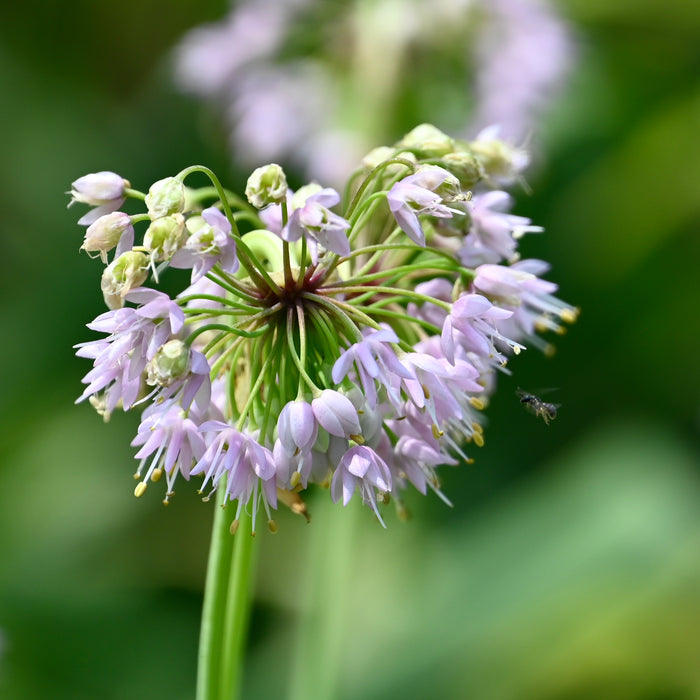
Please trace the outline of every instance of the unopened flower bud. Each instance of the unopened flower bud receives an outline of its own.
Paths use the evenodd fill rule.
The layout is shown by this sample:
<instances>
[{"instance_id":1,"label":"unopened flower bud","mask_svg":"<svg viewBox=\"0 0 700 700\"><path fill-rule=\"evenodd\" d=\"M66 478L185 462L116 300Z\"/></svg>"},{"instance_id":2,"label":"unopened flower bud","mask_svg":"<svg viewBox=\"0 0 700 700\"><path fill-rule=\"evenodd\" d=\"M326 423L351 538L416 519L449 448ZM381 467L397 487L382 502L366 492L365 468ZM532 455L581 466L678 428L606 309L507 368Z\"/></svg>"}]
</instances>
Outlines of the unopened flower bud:
<instances>
[{"instance_id":1,"label":"unopened flower bud","mask_svg":"<svg viewBox=\"0 0 700 700\"><path fill-rule=\"evenodd\" d=\"M164 216L156 219L150 224L144 236L143 245L150 253L153 260L157 262L168 260L184 245L186 239L185 220L182 214L177 213L168 216Z\"/></svg>"},{"instance_id":2,"label":"unopened flower bud","mask_svg":"<svg viewBox=\"0 0 700 700\"><path fill-rule=\"evenodd\" d=\"M158 181L151 186L145 200L151 220L184 211L186 195L184 185L181 180L173 177L169 177Z\"/></svg>"},{"instance_id":3,"label":"unopened flower bud","mask_svg":"<svg viewBox=\"0 0 700 700\"><path fill-rule=\"evenodd\" d=\"M248 179L245 193L248 200L257 210L269 205L285 202L288 188L286 177L284 171L279 165L273 163L257 168Z\"/></svg>"},{"instance_id":4,"label":"unopened flower bud","mask_svg":"<svg viewBox=\"0 0 700 700\"><path fill-rule=\"evenodd\" d=\"M178 339L174 339L165 343L157 352L153 358L146 366L147 375L146 382L152 386L156 385L167 387L184 375L188 367L189 349L184 342Z\"/></svg>"},{"instance_id":5,"label":"unopened flower bud","mask_svg":"<svg viewBox=\"0 0 700 700\"><path fill-rule=\"evenodd\" d=\"M409 149L415 152L419 158L438 158L454 151L454 143L452 138L445 134L434 126L430 124L421 124L405 135L398 145L403 148Z\"/></svg>"},{"instance_id":6,"label":"unopened flower bud","mask_svg":"<svg viewBox=\"0 0 700 700\"><path fill-rule=\"evenodd\" d=\"M91 206L101 206L123 198L125 189L130 188L130 183L116 173L105 171L86 175L73 182L71 191L72 199L71 203L75 201L85 203Z\"/></svg>"},{"instance_id":7,"label":"unopened flower bud","mask_svg":"<svg viewBox=\"0 0 700 700\"><path fill-rule=\"evenodd\" d=\"M121 242L121 248L128 249L133 245L134 232L130 217L122 212L114 212L100 217L88 227L81 249L89 253L98 253L103 263L107 264L107 253Z\"/></svg>"},{"instance_id":8,"label":"unopened flower bud","mask_svg":"<svg viewBox=\"0 0 700 700\"><path fill-rule=\"evenodd\" d=\"M132 289L141 286L148 276L148 257L144 252L129 251L123 253L105 268L101 280L101 287L106 304L111 310L123 307L125 295Z\"/></svg>"},{"instance_id":9,"label":"unopened flower bud","mask_svg":"<svg viewBox=\"0 0 700 700\"><path fill-rule=\"evenodd\" d=\"M489 127L481 132L475 141L470 142L469 146L479 163L486 177L498 183L508 184L516 180L518 176L522 173L529 163L529 157L526 151L504 141L497 137L497 128Z\"/></svg>"},{"instance_id":10,"label":"unopened flower bud","mask_svg":"<svg viewBox=\"0 0 700 700\"><path fill-rule=\"evenodd\" d=\"M482 174L481 167L475 157L468 153L464 152L456 152L446 154L441 161L442 166L457 177L463 189L469 189L482 179Z\"/></svg>"}]
</instances>

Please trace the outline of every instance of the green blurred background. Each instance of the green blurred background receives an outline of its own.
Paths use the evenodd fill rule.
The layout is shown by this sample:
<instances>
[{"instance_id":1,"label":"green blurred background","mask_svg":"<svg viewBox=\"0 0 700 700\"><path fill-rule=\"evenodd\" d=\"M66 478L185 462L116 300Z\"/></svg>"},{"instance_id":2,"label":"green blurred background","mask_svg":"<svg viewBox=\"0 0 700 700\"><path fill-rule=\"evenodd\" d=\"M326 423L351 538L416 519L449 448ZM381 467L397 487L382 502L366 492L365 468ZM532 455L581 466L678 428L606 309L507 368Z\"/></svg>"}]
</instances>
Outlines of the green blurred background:
<instances>
[{"instance_id":1,"label":"green blurred background","mask_svg":"<svg viewBox=\"0 0 700 700\"><path fill-rule=\"evenodd\" d=\"M516 208L548 232L523 241L523 255L550 260L563 297L583 311L550 360L530 350L515 361L490 407L486 441L474 465L445 472L444 490L456 506L450 510L435 498L409 498L414 518L405 525L390 515L384 532L366 508L335 509L313 500L311 525L281 513L278 535L258 534L260 557L244 698L294 697L311 682L317 698L448 698L566 700L597 698L660 700L700 698L700 384L698 371L700 282L700 4L684 0L561 0L556 6L570 20L579 40L578 62L559 101L540 124L544 154ZM222 0L106 3L27 1L0 11L0 84L3 88L0 206L4 328L0 359L0 697L10 700L59 699L193 698L199 616L212 508L183 483L168 509L154 493L137 501L133 496L131 441L139 416L116 416L105 426L87 405L73 406L87 363L73 357L72 345L90 337L84 325L102 310L98 265L77 251L83 238L65 194L73 180L89 171L115 170L141 188L194 162L208 164L240 188L247 174L233 166L209 112L173 89L168 52L191 26L222 17L228 8ZM556 387L561 416L549 427L521 410L515 387ZM411 104L395 113L386 141L400 137L419 118L441 123L440 103L417 92ZM314 663L320 645L334 650L334 663Z\"/></svg>"}]
</instances>

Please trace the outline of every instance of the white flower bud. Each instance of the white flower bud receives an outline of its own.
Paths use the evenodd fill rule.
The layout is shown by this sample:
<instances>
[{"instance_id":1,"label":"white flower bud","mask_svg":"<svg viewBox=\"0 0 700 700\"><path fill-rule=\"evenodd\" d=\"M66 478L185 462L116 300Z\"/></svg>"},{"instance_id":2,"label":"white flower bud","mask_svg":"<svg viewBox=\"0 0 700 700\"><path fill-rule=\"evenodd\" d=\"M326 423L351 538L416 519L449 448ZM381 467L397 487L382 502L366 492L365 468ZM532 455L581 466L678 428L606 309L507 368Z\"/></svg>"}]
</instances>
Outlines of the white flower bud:
<instances>
[{"instance_id":1,"label":"white flower bud","mask_svg":"<svg viewBox=\"0 0 700 700\"><path fill-rule=\"evenodd\" d=\"M107 264L107 253L115 247L125 237L126 247L130 248L133 244L133 238L134 232L130 217L122 212L114 212L100 217L88 227L81 249L89 253L98 253L103 263Z\"/></svg>"},{"instance_id":2,"label":"white flower bud","mask_svg":"<svg viewBox=\"0 0 700 700\"><path fill-rule=\"evenodd\" d=\"M143 246L150 252L152 260L158 262L168 260L183 246L186 240L185 221L184 216L178 213L156 219L149 226L144 236Z\"/></svg>"},{"instance_id":3,"label":"white flower bud","mask_svg":"<svg viewBox=\"0 0 700 700\"><path fill-rule=\"evenodd\" d=\"M439 158L454 151L454 143L453 139L432 125L424 123L416 127L403 137L398 146L404 148L409 149L417 153L420 158Z\"/></svg>"},{"instance_id":4,"label":"white flower bud","mask_svg":"<svg viewBox=\"0 0 700 700\"><path fill-rule=\"evenodd\" d=\"M286 198L288 187L285 174L283 170L279 165L273 163L257 168L248 179L245 193L248 200L256 209L261 209L269 205L283 202Z\"/></svg>"},{"instance_id":5,"label":"white flower bud","mask_svg":"<svg viewBox=\"0 0 700 700\"><path fill-rule=\"evenodd\" d=\"M513 183L529 164L529 157L526 151L502 140L497 137L498 131L495 127L486 128L478 135L476 140L468 144L483 170L486 177L492 179L495 183L508 184Z\"/></svg>"},{"instance_id":6,"label":"white flower bud","mask_svg":"<svg viewBox=\"0 0 700 700\"><path fill-rule=\"evenodd\" d=\"M101 206L120 199L124 198L124 190L130 187L130 183L116 173L105 171L86 175L73 182L71 192L73 202L81 202L93 206Z\"/></svg>"},{"instance_id":7,"label":"white flower bud","mask_svg":"<svg viewBox=\"0 0 700 700\"><path fill-rule=\"evenodd\" d=\"M106 305L111 309L121 308L124 304L124 297L131 289L141 286L148 276L148 257L144 252L129 251L123 253L105 268L101 280L101 287Z\"/></svg>"},{"instance_id":8,"label":"white flower bud","mask_svg":"<svg viewBox=\"0 0 700 700\"><path fill-rule=\"evenodd\" d=\"M145 198L145 202L148 209L149 216L152 220L172 214L184 212L186 194L184 184L178 179L173 177L169 177L158 181L151 186L148 193Z\"/></svg>"}]
</instances>

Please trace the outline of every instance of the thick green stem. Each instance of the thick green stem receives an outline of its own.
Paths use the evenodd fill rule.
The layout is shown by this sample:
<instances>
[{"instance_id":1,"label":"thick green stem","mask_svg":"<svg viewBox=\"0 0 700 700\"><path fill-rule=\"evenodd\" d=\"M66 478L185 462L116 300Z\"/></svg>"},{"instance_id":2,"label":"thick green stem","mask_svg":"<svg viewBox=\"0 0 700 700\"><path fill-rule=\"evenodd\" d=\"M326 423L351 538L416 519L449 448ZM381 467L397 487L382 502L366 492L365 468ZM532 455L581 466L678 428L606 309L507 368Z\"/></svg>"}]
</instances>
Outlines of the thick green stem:
<instances>
[{"instance_id":1,"label":"thick green stem","mask_svg":"<svg viewBox=\"0 0 700 700\"><path fill-rule=\"evenodd\" d=\"M217 504L212 532L200 634L196 700L235 700L239 697L243 672L244 650L250 611L252 582L254 570L252 559L253 538L250 534L250 519L242 509L240 533L235 538L229 533L234 510L230 507L226 509L221 507L226 490L220 487L217 492Z\"/></svg>"},{"instance_id":2,"label":"thick green stem","mask_svg":"<svg viewBox=\"0 0 700 700\"><path fill-rule=\"evenodd\" d=\"M255 566L254 551L255 537L250 533L251 518L243 508L239 520L239 530L234 539L233 554L229 572L227 602L223 630L223 637L221 649L220 682L220 700L237 700L241 695L246 644L251 605Z\"/></svg>"}]
</instances>

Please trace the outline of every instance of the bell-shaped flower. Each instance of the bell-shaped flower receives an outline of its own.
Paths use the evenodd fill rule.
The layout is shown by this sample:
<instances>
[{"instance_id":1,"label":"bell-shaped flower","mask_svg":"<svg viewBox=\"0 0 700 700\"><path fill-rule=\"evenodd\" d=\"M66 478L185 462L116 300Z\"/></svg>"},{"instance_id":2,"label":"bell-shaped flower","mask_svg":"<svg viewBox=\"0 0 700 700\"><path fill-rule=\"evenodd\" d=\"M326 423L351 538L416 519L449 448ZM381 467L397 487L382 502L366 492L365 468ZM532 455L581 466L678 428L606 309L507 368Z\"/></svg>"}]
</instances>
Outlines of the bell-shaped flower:
<instances>
[{"instance_id":1,"label":"bell-shaped flower","mask_svg":"<svg viewBox=\"0 0 700 700\"><path fill-rule=\"evenodd\" d=\"M235 241L231 234L232 227L227 218L216 207L210 207L202 212L201 218L193 217L188 220L187 224L190 234L183 247L175 253L170 261L170 267L185 269L192 269L191 284L195 283L205 275L218 263L223 270L232 274L238 271L239 267Z\"/></svg>"},{"instance_id":2,"label":"bell-shaped flower","mask_svg":"<svg viewBox=\"0 0 700 700\"><path fill-rule=\"evenodd\" d=\"M392 479L390 469L384 460L372 449L363 445L357 445L349 449L343 456L334 473L331 484L331 496L333 501L337 502L342 498L343 505L347 506L356 490L359 490L365 504L369 505L382 525L386 527L377 507L377 490L380 494L389 493L392 489Z\"/></svg>"},{"instance_id":3,"label":"bell-shaped flower","mask_svg":"<svg viewBox=\"0 0 700 700\"><path fill-rule=\"evenodd\" d=\"M326 389L321 392L320 396L314 399L311 404L313 413L319 425L332 435L352 439L358 442L362 442L360 424L357 410L350 400L346 396L335 390Z\"/></svg>"},{"instance_id":4,"label":"bell-shaped flower","mask_svg":"<svg viewBox=\"0 0 700 700\"><path fill-rule=\"evenodd\" d=\"M310 451L317 437L318 427L311 404L302 400L288 402L282 409L279 416L277 426L279 440L287 453L292 455Z\"/></svg>"},{"instance_id":5,"label":"bell-shaped flower","mask_svg":"<svg viewBox=\"0 0 700 700\"><path fill-rule=\"evenodd\" d=\"M201 458L191 471L191 475L204 474L204 481L200 491L211 481L212 491L222 483L226 490L225 502L237 500L238 504L235 519L236 523L244 506L251 502L253 527L254 530L260 495L269 518L269 506L277 507L277 474L275 462L271 451L258 443L256 437L247 433L238 431L227 423L219 421L208 421L200 426L200 432L211 435L208 447Z\"/></svg>"},{"instance_id":6,"label":"bell-shaped flower","mask_svg":"<svg viewBox=\"0 0 700 700\"><path fill-rule=\"evenodd\" d=\"M152 404L144 413L137 435L132 442L132 446L142 446L134 458L141 460L136 474L139 478L149 457L153 456L145 475L136 488L136 495L140 497L149 481L156 481L165 472L167 487L166 501L172 493L174 482L179 472L188 481L194 460L200 460L204 454L206 447L204 439L196 424L186 413L179 404L172 402L165 402L157 404Z\"/></svg>"},{"instance_id":7,"label":"bell-shaped flower","mask_svg":"<svg viewBox=\"0 0 700 700\"><path fill-rule=\"evenodd\" d=\"M445 197L452 199L459 195L459 182L456 177L446 170L438 166L427 165L419 167L417 171L394 184L387 194L387 200L390 209L400 227L417 245L424 246L427 241L418 215L428 215L441 218L451 218L455 213L459 214L464 213L444 205Z\"/></svg>"}]
</instances>

